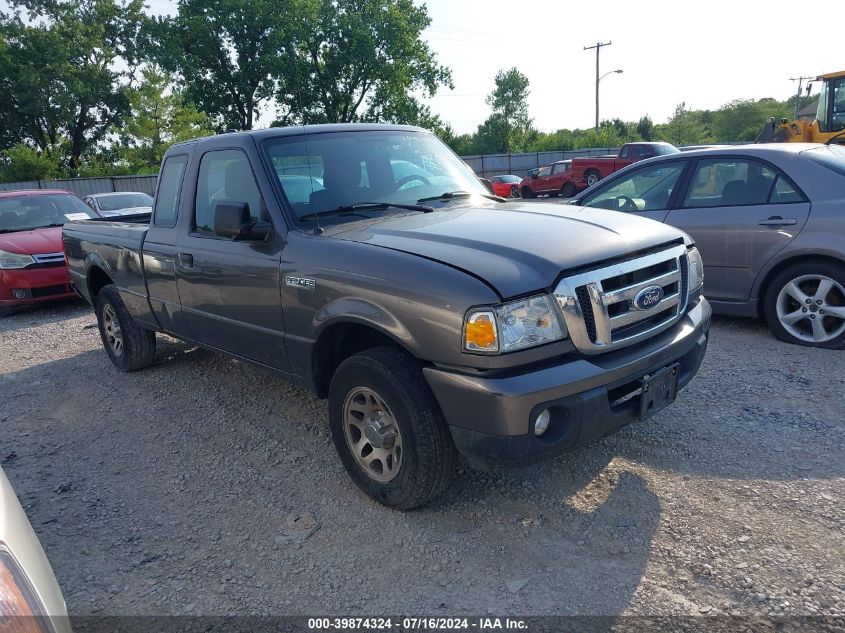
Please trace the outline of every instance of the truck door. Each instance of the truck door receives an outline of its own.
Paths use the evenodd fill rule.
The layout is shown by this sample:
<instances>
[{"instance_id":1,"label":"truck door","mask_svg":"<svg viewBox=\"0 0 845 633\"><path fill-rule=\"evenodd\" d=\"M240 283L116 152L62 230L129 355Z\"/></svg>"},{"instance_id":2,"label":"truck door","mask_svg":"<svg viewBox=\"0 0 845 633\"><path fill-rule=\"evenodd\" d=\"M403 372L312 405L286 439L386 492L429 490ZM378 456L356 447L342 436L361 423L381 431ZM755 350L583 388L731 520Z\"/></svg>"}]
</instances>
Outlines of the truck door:
<instances>
[{"instance_id":1,"label":"truck door","mask_svg":"<svg viewBox=\"0 0 845 633\"><path fill-rule=\"evenodd\" d=\"M536 178L532 181L532 188L535 193L544 193L550 190L549 180L551 175L552 165L547 165L539 168Z\"/></svg>"},{"instance_id":2,"label":"truck door","mask_svg":"<svg viewBox=\"0 0 845 633\"><path fill-rule=\"evenodd\" d=\"M687 232L692 236L701 252L705 267L705 293L710 298L728 301L747 301L757 274L761 267L796 236L807 221L811 205L794 184L774 166L751 159L732 157L698 159L688 188L679 206L669 212L666 222Z\"/></svg>"},{"instance_id":3,"label":"truck door","mask_svg":"<svg viewBox=\"0 0 845 633\"><path fill-rule=\"evenodd\" d=\"M242 148L207 149L199 159L199 168L193 171L192 204L178 243L177 262L178 288L185 316L194 338L199 342L284 371L290 371L283 336L284 332L280 290L280 264L284 233L279 227L280 217L272 218L246 151ZM215 208L218 203L247 203L252 219L275 223L275 228L265 241L237 241L215 235ZM265 191L269 192L269 184L265 182Z\"/></svg>"},{"instance_id":4,"label":"truck door","mask_svg":"<svg viewBox=\"0 0 845 633\"><path fill-rule=\"evenodd\" d=\"M180 211L180 194L189 157L188 153L170 154L161 168L150 226L142 248L144 274L151 307L160 326L163 330L176 336L190 338L190 330L183 316L181 304L177 289L176 274L176 243L178 235L177 224L180 213L185 214L184 210Z\"/></svg>"}]
</instances>

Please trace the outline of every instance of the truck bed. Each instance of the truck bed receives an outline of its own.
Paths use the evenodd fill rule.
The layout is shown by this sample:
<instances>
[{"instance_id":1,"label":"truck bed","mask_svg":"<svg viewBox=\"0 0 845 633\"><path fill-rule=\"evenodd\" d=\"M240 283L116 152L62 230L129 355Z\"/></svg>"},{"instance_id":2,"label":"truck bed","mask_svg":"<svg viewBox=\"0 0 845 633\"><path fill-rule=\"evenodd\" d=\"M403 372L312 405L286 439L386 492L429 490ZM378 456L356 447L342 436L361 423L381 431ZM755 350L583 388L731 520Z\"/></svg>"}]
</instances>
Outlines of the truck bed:
<instances>
[{"instance_id":1,"label":"truck bed","mask_svg":"<svg viewBox=\"0 0 845 633\"><path fill-rule=\"evenodd\" d=\"M90 302L91 297L87 277L88 268L94 264L103 269L111 278L122 294L126 293L140 297L147 297L142 265L142 246L149 228L150 214L140 214L131 216L119 216L87 220L72 221L65 224L63 230L63 243L72 283L78 292Z\"/></svg>"}]
</instances>

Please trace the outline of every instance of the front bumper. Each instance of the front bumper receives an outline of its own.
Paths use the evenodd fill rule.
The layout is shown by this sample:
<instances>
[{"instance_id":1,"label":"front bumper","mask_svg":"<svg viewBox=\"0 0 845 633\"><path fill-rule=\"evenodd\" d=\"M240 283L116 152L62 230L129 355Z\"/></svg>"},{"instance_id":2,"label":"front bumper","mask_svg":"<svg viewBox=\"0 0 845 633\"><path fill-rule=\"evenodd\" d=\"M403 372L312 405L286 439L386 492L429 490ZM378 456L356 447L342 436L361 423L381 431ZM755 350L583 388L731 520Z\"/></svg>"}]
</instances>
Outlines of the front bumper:
<instances>
[{"instance_id":1,"label":"front bumper","mask_svg":"<svg viewBox=\"0 0 845 633\"><path fill-rule=\"evenodd\" d=\"M458 450L472 462L488 464L535 462L602 437L639 418L639 396L627 397L635 392L642 377L674 363L679 363L678 388L688 384L700 367L706 349L712 308L702 297L674 327L641 344L601 355L568 359L561 363L515 374L490 377L464 374L435 367L425 367L424 374L441 407ZM552 412L549 430L539 438L533 433L532 422L541 411L547 408Z\"/></svg>"},{"instance_id":2,"label":"front bumper","mask_svg":"<svg viewBox=\"0 0 845 633\"><path fill-rule=\"evenodd\" d=\"M18 269L0 270L0 306L5 307L19 306L48 301L70 298L76 296L70 285L70 279L67 266L56 266L32 267Z\"/></svg>"}]
</instances>

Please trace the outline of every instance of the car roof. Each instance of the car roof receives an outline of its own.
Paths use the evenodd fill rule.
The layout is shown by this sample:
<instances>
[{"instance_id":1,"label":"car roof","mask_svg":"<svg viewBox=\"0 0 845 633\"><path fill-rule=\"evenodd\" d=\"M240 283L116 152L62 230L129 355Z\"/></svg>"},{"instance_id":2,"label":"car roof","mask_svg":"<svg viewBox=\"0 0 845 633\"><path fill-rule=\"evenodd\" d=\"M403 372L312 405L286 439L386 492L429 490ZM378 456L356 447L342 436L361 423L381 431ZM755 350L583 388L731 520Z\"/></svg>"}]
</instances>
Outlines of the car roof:
<instances>
[{"instance_id":1,"label":"car roof","mask_svg":"<svg viewBox=\"0 0 845 633\"><path fill-rule=\"evenodd\" d=\"M57 189L24 189L20 190L0 191L0 198L5 198L36 195L61 194L76 195L69 191Z\"/></svg>"},{"instance_id":2,"label":"car roof","mask_svg":"<svg viewBox=\"0 0 845 633\"><path fill-rule=\"evenodd\" d=\"M729 145L696 149L682 152L682 156L686 157L693 156L705 156L714 154L725 155L738 155L757 156L762 158L788 154L795 154L820 147L820 144L808 143L770 143L762 144ZM653 158L652 161L678 158L680 154L671 154Z\"/></svg>"},{"instance_id":3,"label":"car roof","mask_svg":"<svg viewBox=\"0 0 845 633\"><path fill-rule=\"evenodd\" d=\"M325 124L283 127L274 127L258 130L234 131L225 133L225 135L237 138L253 137L258 142L270 138L298 135L353 131L357 132L376 131L401 131L423 133L431 133L430 131L416 126L370 123L340 123L336 124ZM203 144L219 137L222 135L215 135L172 145L171 147L183 146L193 144Z\"/></svg>"},{"instance_id":4,"label":"car roof","mask_svg":"<svg viewBox=\"0 0 845 633\"><path fill-rule=\"evenodd\" d=\"M132 194L151 195L144 192L132 191L121 191L119 192L102 192L98 193L86 194L86 197L95 198L107 197L111 196L128 194Z\"/></svg>"}]
</instances>

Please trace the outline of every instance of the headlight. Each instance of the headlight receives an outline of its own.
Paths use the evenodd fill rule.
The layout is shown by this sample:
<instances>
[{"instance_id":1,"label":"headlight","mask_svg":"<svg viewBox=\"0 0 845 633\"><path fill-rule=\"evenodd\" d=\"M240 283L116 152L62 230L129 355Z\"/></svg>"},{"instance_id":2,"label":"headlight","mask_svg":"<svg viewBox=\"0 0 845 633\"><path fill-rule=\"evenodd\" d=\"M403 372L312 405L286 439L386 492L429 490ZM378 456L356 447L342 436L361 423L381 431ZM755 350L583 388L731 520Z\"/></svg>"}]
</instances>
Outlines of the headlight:
<instances>
[{"instance_id":1,"label":"headlight","mask_svg":"<svg viewBox=\"0 0 845 633\"><path fill-rule=\"evenodd\" d=\"M704 272L703 261L697 248L694 247L687 250L689 278L688 289L689 294L700 291L703 285L704 279Z\"/></svg>"},{"instance_id":2,"label":"headlight","mask_svg":"<svg viewBox=\"0 0 845 633\"><path fill-rule=\"evenodd\" d=\"M11 253L1 250L0 251L0 269L21 269L35 262L31 255Z\"/></svg>"},{"instance_id":3,"label":"headlight","mask_svg":"<svg viewBox=\"0 0 845 633\"><path fill-rule=\"evenodd\" d=\"M10 554L0 542L0 621L5 620L10 623L13 631L21 630L27 633L45 633L52 630L46 617L45 611L27 578ZM16 623L23 628L15 628Z\"/></svg>"},{"instance_id":4,"label":"headlight","mask_svg":"<svg viewBox=\"0 0 845 633\"><path fill-rule=\"evenodd\" d=\"M514 301L499 306L473 310L466 316L464 330L464 349L468 351L486 353L509 352L559 340L566 336L565 326L559 318L552 300L546 294Z\"/></svg>"}]
</instances>

